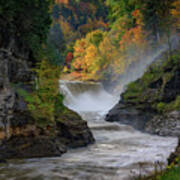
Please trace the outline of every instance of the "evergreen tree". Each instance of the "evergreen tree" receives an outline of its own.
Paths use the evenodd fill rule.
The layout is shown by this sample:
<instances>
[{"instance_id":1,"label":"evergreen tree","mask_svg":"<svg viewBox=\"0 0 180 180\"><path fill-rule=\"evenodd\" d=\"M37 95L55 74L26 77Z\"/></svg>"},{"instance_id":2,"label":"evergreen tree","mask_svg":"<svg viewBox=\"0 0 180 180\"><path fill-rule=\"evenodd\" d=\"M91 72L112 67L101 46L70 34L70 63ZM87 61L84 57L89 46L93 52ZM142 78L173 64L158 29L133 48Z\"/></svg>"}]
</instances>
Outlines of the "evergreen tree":
<instances>
[{"instance_id":1,"label":"evergreen tree","mask_svg":"<svg viewBox=\"0 0 180 180\"><path fill-rule=\"evenodd\" d=\"M9 45L12 38L19 48L20 49L27 49L31 51L34 57L35 56L36 56L42 43L46 41L47 36L51 22L50 13L49 8L52 3L52 0L1 0L0 3L0 38L1 42L2 42L0 46L7 48Z\"/></svg>"},{"instance_id":2,"label":"evergreen tree","mask_svg":"<svg viewBox=\"0 0 180 180\"><path fill-rule=\"evenodd\" d=\"M152 32L152 36L153 35L155 40L158 41L160 40L160 35L164 32L165 29L169 28L170 19L170 12L173 0L158 0L160 1L154 0L142 0L143 7L142 12L143 13L145 26L147 30Z\"/></svg>"},{"instance_id":3,"label":"evergreen tree","mask_svg":"<svg viewBox=\"0 0 180 180\"><path fill-rule=\"evenodd\" d=\"M60 51L63 51L65 47L65 43L64 38L60 25L56 23L57 24L54 24L50 31L48 39L48 42L51 44Z\"/></svg>"}]
</instances>

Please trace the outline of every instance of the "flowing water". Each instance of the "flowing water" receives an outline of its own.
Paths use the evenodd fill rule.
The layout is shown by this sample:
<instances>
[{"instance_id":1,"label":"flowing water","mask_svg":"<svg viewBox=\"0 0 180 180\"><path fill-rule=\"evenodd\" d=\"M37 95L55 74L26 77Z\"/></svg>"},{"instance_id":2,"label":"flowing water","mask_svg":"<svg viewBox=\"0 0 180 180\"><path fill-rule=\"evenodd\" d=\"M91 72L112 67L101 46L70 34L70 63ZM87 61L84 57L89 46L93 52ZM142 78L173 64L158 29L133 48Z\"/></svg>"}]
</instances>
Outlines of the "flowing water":
<instances>
[{"instance_id":1,"label":"flowing water","mask_svg":"<svg viewBox=\"0 0 180 180\"><path fill-rule=\"evenodd\" d=\"M177 144L177 138L154 136L142 133L129 126L116 123L109 123L104 121L105 114L118 102L119 98L112 96L105 91L100 83L90 83L78 82L60 81L60 89L65 95L65 105L77 112L81 115L83 119L87 120L90 127L96 140L96 143L85 148L81 148L69 151L61 157L21 160L15 162L13 161L5 166L0 166L0 180L32 180L30 179L39 180L130 180L134 176L140 174L138 173L145 174L152 172L154 170L155 164L161 169L166 164L166 160L169 155L175 148Z\"/></svg>"}]
</instances>

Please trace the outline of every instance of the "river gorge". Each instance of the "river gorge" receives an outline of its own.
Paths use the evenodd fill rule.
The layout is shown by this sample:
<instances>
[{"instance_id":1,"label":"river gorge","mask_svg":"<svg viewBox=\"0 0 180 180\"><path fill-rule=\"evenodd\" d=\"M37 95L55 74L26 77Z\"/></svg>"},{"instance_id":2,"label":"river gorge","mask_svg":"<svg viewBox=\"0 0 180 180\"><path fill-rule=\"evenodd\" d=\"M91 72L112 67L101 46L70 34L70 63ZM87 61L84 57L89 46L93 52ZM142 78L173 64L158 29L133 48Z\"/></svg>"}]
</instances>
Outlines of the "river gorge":
<instances>
[{"instance_id":1,"label":"river gorge","mask_svg":"<svg viewBox=\"0 0 180 180\"><path fill-rule=\"evenodd\" d=\"M154 135L145 134L134 129L130 126L117 123L110 123L105 121L105 116L108 112L119 100L119 96L113 96L104 90L103 86L99 83L68 81L60 80L60 88L65 96L64 104L71 109L80 114L83 119L87 121L96 141L96 143L85 148L73 149L69 151L60 157L48 158L42 158L22 160L12 160L7 164L0 167L0 179L7 180L32 180L30 179L43 180L129 180L136 175L143 174L148 174L154 170L155 166L162 169L166 164L166 160L170 154L174 150L177 145L177 138L167 137L162 137Z\"/></svg>"}]
</instances>

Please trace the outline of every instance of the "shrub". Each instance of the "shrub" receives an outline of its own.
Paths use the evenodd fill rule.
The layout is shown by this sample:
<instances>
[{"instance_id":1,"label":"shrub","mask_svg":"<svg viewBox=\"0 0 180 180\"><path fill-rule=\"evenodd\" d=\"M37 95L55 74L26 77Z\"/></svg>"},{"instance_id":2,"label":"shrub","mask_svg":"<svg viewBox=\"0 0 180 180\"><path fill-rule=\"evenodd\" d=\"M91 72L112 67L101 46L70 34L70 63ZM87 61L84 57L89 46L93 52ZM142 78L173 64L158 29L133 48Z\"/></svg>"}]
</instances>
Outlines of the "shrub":
<instances>
[{"instance_id":1,"label":"shrub","mask_svg":"<svg viewBox=\"0 0 180 180\"><path fill-rule=\"evenodd\" d=\"M157 108L158 112L162 113L167 110L167 104L162 102L161 102L157 104Z\"/></svg>"},{"instance_id":2,"label":"shrub","mask_svg":"<svg viewBox=\"0 0 180 180\"><path fill-rule=\"evenodd\" d=\"M46 60L43 60L43 61L39 63L37 68L33 70L37 73L37 79L36 79L34 91L31 93L26 92L25 90L19 89L18 90L19 95L23 96L26 102L27 102L28 110L30 111L36 122L40 127L46 127L47 125L51 125L55 124L56 120L56 113L63 112L65 108L63 104L63 97L59 92L59 87L58 89L59 83L60 68L56 66L51 64Z\"/></svg>"}]
</instances>

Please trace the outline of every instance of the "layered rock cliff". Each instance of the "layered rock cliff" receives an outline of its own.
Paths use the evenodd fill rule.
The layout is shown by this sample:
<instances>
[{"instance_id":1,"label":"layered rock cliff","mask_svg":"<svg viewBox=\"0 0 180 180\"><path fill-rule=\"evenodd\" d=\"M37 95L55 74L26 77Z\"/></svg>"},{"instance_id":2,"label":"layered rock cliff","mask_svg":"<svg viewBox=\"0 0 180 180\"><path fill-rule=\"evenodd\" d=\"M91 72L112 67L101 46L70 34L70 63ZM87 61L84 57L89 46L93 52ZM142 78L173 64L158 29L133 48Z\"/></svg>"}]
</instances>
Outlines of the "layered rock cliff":
<instances>
[{"instance_id":1,"label":"layered rock cliff","mask_svg":"<svg viewBox=\"0 0 180 180\"><path fill-rule=\"evenodd\" d=\"M33 65L32 61L29 61L30 55L24 52L16 53L18 52L15 45L10 48L1 48L0 51L0 153L0 159L9 158L27 158L34 157L55 156L60 155L65 152L70 148L85 146L89 144L94 142L92 134L87 126L86 122L82 120L80 116L70 110L66 109L66 113L56 113L56 124L53 128L49 127L43 128L39 127L35 120L30 113L27 108L27 104L25 100L17 92L17 86L29 92L33 91L32 90L32 86L35 76L31 69Z\"/></svg>"},{"instance_id":2,"label":"layered rock cliff","mask_svg":"<svg viewBox=\"0 0 180 180\"><path fill-rule=\"evenodd\" d=\"M122 94L120 102L110 111L106 118L107 121L117 121L121 123L128 124L142 131L154 134L162 135L167 136L180 136L180 73L180 57L178 49L176 52L175 51L170 59L166 53L161 57L161 59L149 67L148 71L145 73L143 77L132 83L128 86L126 91Z\"/></svg>"}]
</instances>

